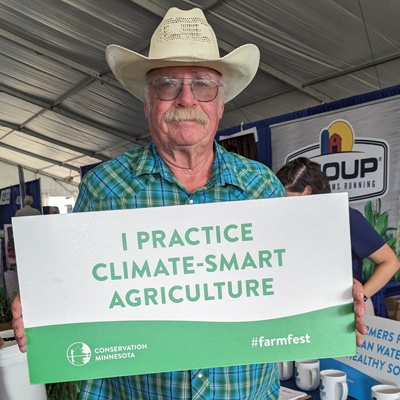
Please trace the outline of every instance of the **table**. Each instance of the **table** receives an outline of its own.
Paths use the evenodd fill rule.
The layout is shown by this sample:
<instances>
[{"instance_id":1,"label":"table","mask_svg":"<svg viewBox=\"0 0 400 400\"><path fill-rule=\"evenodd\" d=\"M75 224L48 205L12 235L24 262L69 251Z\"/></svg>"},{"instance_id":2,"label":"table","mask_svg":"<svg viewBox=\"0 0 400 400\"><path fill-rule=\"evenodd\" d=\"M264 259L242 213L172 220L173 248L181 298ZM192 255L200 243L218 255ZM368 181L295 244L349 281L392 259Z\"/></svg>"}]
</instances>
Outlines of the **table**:
<instances>
[{"instance_id":1,"label":"table","mask_svg":"<svg viewBox=\"0 0 400 400\"><path fill-rule=\"evenodd\" d=\"M319 388L316 389L312 391L306 391L302 389L300 389L296 386L295 379L293 376L292 378L291 378L287 380L281 381L281 386L285 387L299 391L304 392L311 396L311 398L316 400L320 400L319 392Z\"/></svg>"},{"instance_id":2,"label":"table","mask_svg":"<svg viewBox=\"0 0 400 400\"><path fill-rule=\"evenodd\" d=\"M319 392L319 388L316 389L312 391L306 391L302 389L299 389L296 385L294 376L288 380L281 381L281 386L285 387L299 391L304 392L311 396L311 399L316 400L320 400ZM352 396L348 396L347 400L355 400Z\"/></svg>"}]
</instances>

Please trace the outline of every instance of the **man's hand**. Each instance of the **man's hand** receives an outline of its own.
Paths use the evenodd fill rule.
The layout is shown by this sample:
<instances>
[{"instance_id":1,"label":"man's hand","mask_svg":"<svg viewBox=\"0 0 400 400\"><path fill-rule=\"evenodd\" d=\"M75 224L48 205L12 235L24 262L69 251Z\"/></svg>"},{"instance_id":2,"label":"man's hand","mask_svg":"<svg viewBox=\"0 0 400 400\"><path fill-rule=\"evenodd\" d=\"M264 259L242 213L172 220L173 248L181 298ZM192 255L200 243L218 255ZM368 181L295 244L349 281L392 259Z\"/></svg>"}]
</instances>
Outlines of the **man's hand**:
<instances>
[{"instance_id":1,"label":"man's hand","mask_svg":"<svg viewBox=\"0 0 400 400\"><path fill-rule=\"evenodd\" d=\"M13 302L11 307L13 318L12 323L12 327L14 331L14 336L21 352L25 353L26 349L27 339L25 335L23 320L22 315L22 307L19 294L18 293Z\"/></svg>"},{"instance_id":2,"label":"man's hand","mask_svg":"<svg viewBox=\"0 0 400 400\"><path fill-rule=\"evenodd\" d=\"M364 317L365 307L363 285L357 280L353 278L353 289L354 309L356 329L356 340L357 346L361 346L363 342L363 337L361 337L367 333L366 323L365 325Z\"/></svg>"}]
</instances>

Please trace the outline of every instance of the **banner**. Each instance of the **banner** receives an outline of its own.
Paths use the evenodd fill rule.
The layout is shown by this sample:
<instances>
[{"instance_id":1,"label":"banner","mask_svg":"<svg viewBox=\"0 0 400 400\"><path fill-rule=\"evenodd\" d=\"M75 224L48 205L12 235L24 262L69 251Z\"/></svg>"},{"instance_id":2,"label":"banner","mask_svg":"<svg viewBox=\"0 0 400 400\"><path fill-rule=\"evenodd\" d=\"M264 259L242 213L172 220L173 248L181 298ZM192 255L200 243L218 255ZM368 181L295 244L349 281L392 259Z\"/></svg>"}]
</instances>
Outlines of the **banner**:
<instances>
[{"instance_id":1,"label":"banner","mask_svg":"<svg viewBox=\"0 0 400 400\"><path fill-rule=\"evenodd\" d=\"M282 166L295 158L302 156L319 163L329 179L332 193L348 192L350 205L363 213L397 255L399 255L398 237L396 233L398 225L400 185L400 169L399 126L397 117L400 113L400 96L395 96L383 99L287 122L271 127L273 157L273 170L276 171ZM367 280L374 270L374 265L366 259L363 270L364 279ZM400 281L400 272L392 279ZM364 207L372 211L365 214Z\"/></svg>"},{"instance_id":2,"label":"banner","mask_svg":"<svg viewBox=\"0 0 400 400\"><path fill-rule=\"evenodd\" d=\"M249 364L290 360L354 355L356 351L352 299L352 288L348 202L347 194L327 195L99 212L14 218L13 223L24 319L28 343L27 352L31 383L44 383L179 370Z\"/></svg>"},{"instance_id":3,"label":"banner","mask_svg":"<svg viewBox=\"0 0 400 400\"><path fill-rule=\"evenodd\" d=\"M358 347L356 355L343 358L321 360L321 369L339 369L347 373L347 380L349 387L349 395L357 399L366 399L370 397L371 387L380 383L399 385L400 379L400 322L370 315L365 315L365 319L368 331L364 338L363 346Z\"/></svg>"},{"instance_id":4,"label":"banner","mask_svg":"<svg viewBox=\"0 0 400 400\"><path fill-rule=\"evenodd\" d=\"M275 171L292 159L302 156L309 158L321 164L323 171L329 176L332 193L347 192L352 206L362 211L365 202L370 201L374 203L380 198L383 211L390 211L389 218L389 226L396 228L399 205L400 183L400 159L398 139L400 133L397 117L400 112L400 96L342 109L288 122L271 127L272 135L272 147L273 169Z\"/></svg>"},{"instance_id":5,"label":"banner","mask_svg":"<svg viewBox=\"0 0 400 400\"><path fill-rule=\"evenodd\" d=\"M346 192L349 196L350 206L362 212L399 257L399 222L400 167L399 128L397 117L400 113L400 96L394 96L286 122L271 127L273 170L276 171L287 162L302 156L319 163L329 179L332 193ZM381 318L365 315L369 330L362 346L355 357L321 359L321 368L325 369L330 368L344 370L348 375L349 395L358 399L370 398L370 387L380 382L398 383L399 379L399 353L393 352L399 346L398 323ZM400 271L393 278L394 282L387 285L372 298L375 310L382 315L387 315L382 299L388 295L400 294ZM367 280L376 267L371 261L365 259L363 267L363 277ZM373 211L367 216L364 211L364 207ZM395 356L390 360L390 354Z\"/></svg>"}]
</instances>

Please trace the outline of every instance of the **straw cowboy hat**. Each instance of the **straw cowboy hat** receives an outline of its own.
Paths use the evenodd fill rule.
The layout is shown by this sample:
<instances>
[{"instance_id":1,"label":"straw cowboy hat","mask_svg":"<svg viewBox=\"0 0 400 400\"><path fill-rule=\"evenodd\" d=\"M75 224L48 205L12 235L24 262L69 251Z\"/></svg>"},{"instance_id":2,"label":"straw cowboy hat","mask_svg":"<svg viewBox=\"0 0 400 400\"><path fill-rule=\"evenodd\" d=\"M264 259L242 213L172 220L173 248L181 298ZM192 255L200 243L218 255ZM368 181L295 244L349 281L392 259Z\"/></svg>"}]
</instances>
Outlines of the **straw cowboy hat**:
<instances>
[{"instance_id":1,"label":"straw cowboy hat","mask_svg":"<svg viewBox=\"0 0 400 400\"><path fill-rule=\"evenodd\" d=\"M247 44L240 47L221 58L215 33L207 21L202 10L197 8L186 11L174 7L168 10L152 37L148 57L114 44L108 46L106 50L106 59L113 73L123 87L136 97L143 101L143 91L146 80L146 75L150 70L163 67L193 65L211 68L219 72L222 76L225 88L225 102L229 101L239 94L253 79L258 69L260 56L259 50L255 45Z\"/></svg>"}]
</instances>

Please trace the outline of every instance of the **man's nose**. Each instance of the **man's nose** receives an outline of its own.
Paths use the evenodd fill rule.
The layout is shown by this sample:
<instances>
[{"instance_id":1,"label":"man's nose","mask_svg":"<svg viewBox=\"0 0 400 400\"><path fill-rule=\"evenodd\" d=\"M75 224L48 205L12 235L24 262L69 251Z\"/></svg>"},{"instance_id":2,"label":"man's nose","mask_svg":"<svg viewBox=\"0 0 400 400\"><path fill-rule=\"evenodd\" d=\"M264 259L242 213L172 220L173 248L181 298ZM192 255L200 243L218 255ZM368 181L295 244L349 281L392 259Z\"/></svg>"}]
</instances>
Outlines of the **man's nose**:
<instances>
[{"instance_id":1,"label":"man's nose","mask_svg":"<svg viewBox=\"0 0 400 400\"><path fill-rule=\"evenodd\" d=\"M182 88L180 93L178 97L179 101L183 103L188 104L186 103L192 104L198 101L195 98L191 89L191 83L189 82L182 82Z\"/></svg>"}]
</instances>

